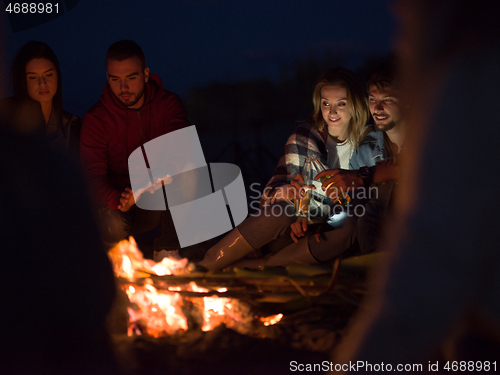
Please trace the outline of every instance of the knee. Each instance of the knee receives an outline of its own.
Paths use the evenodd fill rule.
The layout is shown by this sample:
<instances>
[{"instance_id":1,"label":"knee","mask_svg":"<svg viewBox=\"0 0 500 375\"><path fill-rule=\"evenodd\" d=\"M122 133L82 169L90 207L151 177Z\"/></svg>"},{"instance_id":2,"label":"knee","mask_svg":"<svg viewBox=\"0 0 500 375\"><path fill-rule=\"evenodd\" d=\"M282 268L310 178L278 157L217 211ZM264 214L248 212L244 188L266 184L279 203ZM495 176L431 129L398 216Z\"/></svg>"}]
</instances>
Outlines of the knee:
<instances>
[{"instance_id":1,"label":"knee","mask_svg":"<svg viewBox=\"0 0 500 375\"><path fill-rule=\"evenodd\" d=\"M259 210L255 213L250 216L259 217L259 220L262 220L270 222L274 222L278 221L286 224L294 222L296 218L293 205L286 202L281 201L265 206L261 206Z\"/></svg>"},{"instance_id":2,"label":"knee","mask_svg":"<svg viewBox=\"0 0 500 375\"><path fill-rule=\"evenodd\" d=\"M344 226L327 231L322 233L320 241L317 243L315 236L309 236L309 247L312 255L319 261L328 261L341 255L352 247L355 241L356 235L356 220L353 218L348 218L345 223Z\"/></svg>"}]
</instances>

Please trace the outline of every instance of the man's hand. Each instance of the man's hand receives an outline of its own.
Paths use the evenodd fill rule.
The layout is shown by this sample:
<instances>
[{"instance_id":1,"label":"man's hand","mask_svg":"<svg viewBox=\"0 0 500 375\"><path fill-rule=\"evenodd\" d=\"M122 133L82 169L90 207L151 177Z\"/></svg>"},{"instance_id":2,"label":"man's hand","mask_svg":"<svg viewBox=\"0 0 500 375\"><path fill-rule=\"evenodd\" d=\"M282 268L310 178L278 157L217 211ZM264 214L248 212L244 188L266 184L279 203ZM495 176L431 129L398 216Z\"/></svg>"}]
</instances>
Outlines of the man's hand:
<instances>
[{"instance_id":1,"label":"man's hand","mask_svg":"<svg viewBox=\"0 0 500 375\"><path fill-rule=\"evenodd\" d=\"M322 188L327 196L328 196L332 199L336 199L339 195L347 195L348 188L350 192L351 191L363 185L363 181L359 175L357 170L352 170L335 169L331 170L325 170L317 174L314 179L319 180L323 177L328 177L322 184Z\"/></svg>"},{"instance_id":2,"label":"man's hand","mask_svg":"<svg viewBox=\"0 0 500 375\"><path fill-rule=\"evenodd\" d=\"M118 209L119 209L123 212L125 212L129 210L135 203L135 201L132 189L127 187L121 194L121 196L119 200Z\"/></svg>"}]
</instances>

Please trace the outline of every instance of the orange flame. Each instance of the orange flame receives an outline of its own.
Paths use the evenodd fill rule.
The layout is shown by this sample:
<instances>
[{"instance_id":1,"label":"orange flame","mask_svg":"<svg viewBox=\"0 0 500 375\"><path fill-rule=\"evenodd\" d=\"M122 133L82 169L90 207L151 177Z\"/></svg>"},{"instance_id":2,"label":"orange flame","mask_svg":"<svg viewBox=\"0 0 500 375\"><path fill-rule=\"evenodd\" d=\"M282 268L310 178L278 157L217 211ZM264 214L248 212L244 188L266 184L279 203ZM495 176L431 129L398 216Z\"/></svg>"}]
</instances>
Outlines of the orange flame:
<instances>
[{"instance_id":1,"label":"orange flame","mask_svg":"<svg viewBox=\"0 0 500 375\"><path fill-rule=\"evenodd\" d=\"M164 334L172 334L180 330L187 330L188 327L186 319L182 312L182 298L179 293L163 293L159 291L152 285L147 284L142 287L128 285L125 290L130 301L138 309L128 308L130 324L129 327L129 335L132 335L137 327L144 327L146 333L151 336L158 337Z\"/></svg>"},{"instance_id":2,"label":"orange flame","mask_svg":"<svg viewBox=\"0 0 500 375\"><path fill-rule=\"evenodd\" d=\"M134 239L130 236L130 241L123 240L108 252L116 276L129 281L121 286L127 295L131 305L128 309L129 319L128 336L145 334L157 337L188 330L188 321L182 310L185 301L179 292L183 290L181 286L168 286L166 290L159 290L155 288L151 275L177 275L182 274L188 263L188 259L176 260L164 258L158 263L144 258ZM241 332L243 326L250 327L253 320L249 307L236 300L214 296L206 297L200 298L193 298L193 302L200 310L203 320L201 330L206 331L211 330L223 323ZM184 287L184 290L199 293L210 293L209 289L201 287L192 281ZM279 314L269 317L259 319L267 326L279 322L283 315ZM217 292L222 293L226 292L228 288L218 288ZM137 284L138 279L142 279L141 285Z\"/></svg>"},{"instance_id":3,"label":"orange flame","mask_svg":"<svg viewBox=\"0 0 500 375\"><path fill-rule=\"evenodd\" d=\"M274 325L280 321L282 320L283 314L279 313L281 314L278 314L266 317L261 317L259 320L266 326Z\"/></svg>"},{"instance_id":4,"label":"orange flame","mask_svg":"<svg viewBox=\"0 0 500 375\"><path fill-rule=\"evenodd\" d=\"M135 278L146 277L150 274L154 274L159 276L170 275L176 275L182 273L188 263L188 259L175 260L168 258L164 258L161 262L156 263L152 260L144 259L133 237L129 237L130 241L124 240L120 242L108 252L116 276L125 278L133 282Z\"/></svg>"},{"instance_id":5,"label":"orange flame","mask_svg":"<svg viewBox=\"0 0 500 375\"><path fill-rule=\"evenodd\" d=\"M221 324L226 322L226 316L227 310L230 310L232 308L231 299L226 298L210 297L203 297L204 307L204 312L203 316L204 322L203 321L202 331L209 331Z\"/></svg>"}]
</instances>

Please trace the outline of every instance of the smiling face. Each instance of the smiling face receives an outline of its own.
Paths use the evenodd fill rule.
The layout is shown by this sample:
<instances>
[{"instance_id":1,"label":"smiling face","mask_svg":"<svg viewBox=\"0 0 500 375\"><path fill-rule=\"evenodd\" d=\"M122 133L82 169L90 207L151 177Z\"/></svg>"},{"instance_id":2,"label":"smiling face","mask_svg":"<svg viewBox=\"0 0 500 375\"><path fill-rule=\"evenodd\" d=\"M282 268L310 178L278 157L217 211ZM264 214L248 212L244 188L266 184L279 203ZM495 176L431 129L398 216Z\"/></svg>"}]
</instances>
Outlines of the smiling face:
<instances>
[{"instance_id":1,"label":"smiling face","mask_svg":"<svg viewBox=\"0 0 500 375\"><path fill-rule=\"evenodd\" d=\"M126 107L136 109L140 108L144 102L144 92L145 84L149 78L149 69L147 68L143 69L140 59L135 57L123 60L124 61L110 60L112 59L106 61L107 75L108 83L113 93Z\"/></svg>"},{"instance_id":2,"label":"smiling face","mask_svg":"<svg viewBox=\"0 0 500 375\"><path fill-rule=\"evenodd\" d=\"M380 131L388 131L396 127L400 123L402 119L397 92L394 88L386 87L388 88L380 88L374 85L371 85L369 91L369 105L370 111L374 119L376 128Z\"/></svg>"},{"instance_id":3,"label":"smiling face","mask_svg":"<svg viewBox=\"0 0 500 375\"><path fill-rule=\"evenodd\" d=\"M26 71L27 91L29 96L33 99L41 103L50 103L57 91L58 83L58 78L55 65L50 60L42 58L37 58L30 61L26 64Z\"/></svg>"},{"instance_id":4,"label":"smiling face","mask_svg":"<svg viewBox=\"0 0 500 375\"><path fill-rule=\"evenodd\" d=\"M336 85L334 86L324 86L321 90L321 109L323 117L328 127L328 133L342 141L347 138L349 121L353 117L348 105L346 88Z\"/></svg>"}]
</instances>

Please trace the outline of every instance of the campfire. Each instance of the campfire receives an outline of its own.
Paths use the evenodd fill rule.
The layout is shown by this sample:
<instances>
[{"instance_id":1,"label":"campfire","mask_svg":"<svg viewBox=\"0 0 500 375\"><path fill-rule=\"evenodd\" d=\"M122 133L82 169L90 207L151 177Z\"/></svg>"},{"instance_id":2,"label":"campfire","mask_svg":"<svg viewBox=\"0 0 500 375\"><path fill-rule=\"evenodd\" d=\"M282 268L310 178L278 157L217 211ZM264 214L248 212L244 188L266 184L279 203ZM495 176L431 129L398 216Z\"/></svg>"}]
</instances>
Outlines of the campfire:
<instances>
[{"instance_id":1,"label":"campfire","mask_svg":"<svg viewBox=\"0 0 500 375\"><path fill-rule=\"evenodd\" d=\"M122 241L108 252L119 286L126 294L129 300L128 313L129 318L128 327L128 335L146 335L157 337L183 333L189 329L200 329L204 331L209 331L222 324L241 333L246 333L252 330L256 324L267 326L277 324L284 315L259 316L252 312L251 305L237 298L229 298L224 295L229 292L227 287L215 284L221 283L220 278L208 280L198 277L192 277L195 272L193 265L188 263L187 259L176 260L167 258L158 263L148 259L144 259L134 240L131 236L129 241Z\"/></svg>"},{"instance_id":2,"label":"campfire","mask_svg":"<svg viewBox=\"0 0 500 375\"><path fill-rule=\"evenodd\" d=\"M236 269L231 272L204 272L186 260L164 259L158 263L145 259L132 238L119 244L109 252L120 291L109 320L109 327L117 358L125 375L164 373L166 368L172 374L276 374L289 373L289 363L320 363L326 360L341 338L348 321L357 309L365 290L366 261L344 261L342 267L321 265L307 266L298 265L255 271Z\"/></svg>"}]
</instances>

